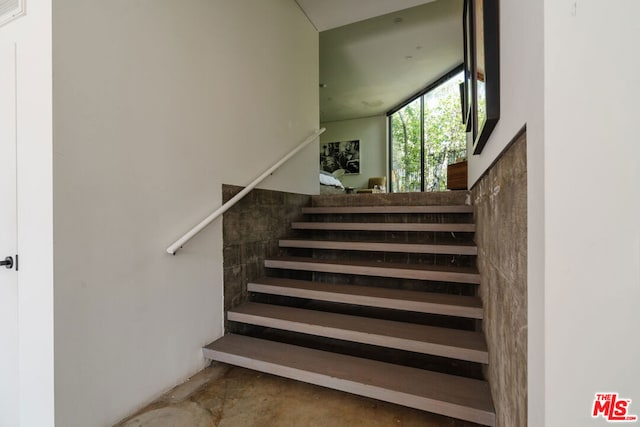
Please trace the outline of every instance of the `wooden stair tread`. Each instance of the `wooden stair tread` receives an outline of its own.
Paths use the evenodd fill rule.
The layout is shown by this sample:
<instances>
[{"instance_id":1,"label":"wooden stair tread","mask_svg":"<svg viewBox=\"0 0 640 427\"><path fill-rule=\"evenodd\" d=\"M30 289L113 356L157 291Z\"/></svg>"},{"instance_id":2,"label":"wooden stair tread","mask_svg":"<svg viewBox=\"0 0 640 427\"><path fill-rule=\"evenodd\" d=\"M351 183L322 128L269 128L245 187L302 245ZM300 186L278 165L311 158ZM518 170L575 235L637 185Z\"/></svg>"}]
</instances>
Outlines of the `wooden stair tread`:
<instances>
[{"instance_id":1,"label":"wooden stair tread","mask_svg":"<svg viewBox=\"0 0 640 427\"><path fill-rule=\"evenodd\" d=\"M475 224L469 223L382 223L360 222L292 222L291 229L316 230L360 231L395 231L399 232L403 231L416 232L475 232Z\"/></svg>"},{"instance_id":2,"label":"wooden stair tread","mask_svg":"<svg viewBox=\"0 0 640 427\"><path fill-rule=\"evenodd\" d=\"M264 277L258 280L248 283L249 292L255 292L341 303L436 314L481 319L483 315L481 299L477 297L394 289L318 282L281 278Z\"/></svg>"},{"instance_id":3,"label":"wooden stair tread","mask_svg":"<svg viewBox=\"0 0 640 427\"><path fill-rule=\"evenodd\" d=\"M481 279L475 267L453 267L436 265L410 264L340 260L329 260L301 257L277 257L264 260L265 267L333 273L388 277L408 279L425 280L449 282L479 284Z\"/></svg>"},{"instance_id":4,"label":"wooden stair tread","mask_svg":"<svg viewBox=\"0 0 640 427\"><path fill-rule=\"evenodd\" d=\"M362 213L360 214L377 213L383 214L404 213L473 213L473 206L467 205L442 205L420 206L393 206L350 206L346 207L342 206L330 207L305 207L301 209L304 214L345 214Z\"/></svg>"},{"instance_id":5,"label":"wooden stair tread","mask_svg":"<svg viewBox=\"0 0 640 427\"><path fill-rule=\"evenodd\" d=\"M442 254L465 255L477 255L477 247L471 244L467 245L423 244L399 243L377 242L353 241L342 241L298 239L283 239L279 241L279 247L319 249L340 250L355 250L366 251L389 252Z\"/></svg>"},{"instance_id":6,"label":"wooden stair tread","mask_svg":"<svg viewBox=\"0 0 640 427\"><path fill-rule=\"evenodd\" d=\"M487 425L495 425L495 415L488 384L482 381L433 372L365 359L237 335L229 334L205 347L202 351L207 358L263 372L406 406Z\"/></svg>"},{"instance_id":7,"label":"wooden stair tread","mask_svg":"<svg viewBox=\"0 0 640 427\"><path fill-rule=\"evenodd\" d=\"M488 364L488 354L485 340L482 334L477 332L429 326L425 325L319 311L277 305L248 302L228 312L228 320L313 335L409 351Z\"/></svg>"}]
</instances>

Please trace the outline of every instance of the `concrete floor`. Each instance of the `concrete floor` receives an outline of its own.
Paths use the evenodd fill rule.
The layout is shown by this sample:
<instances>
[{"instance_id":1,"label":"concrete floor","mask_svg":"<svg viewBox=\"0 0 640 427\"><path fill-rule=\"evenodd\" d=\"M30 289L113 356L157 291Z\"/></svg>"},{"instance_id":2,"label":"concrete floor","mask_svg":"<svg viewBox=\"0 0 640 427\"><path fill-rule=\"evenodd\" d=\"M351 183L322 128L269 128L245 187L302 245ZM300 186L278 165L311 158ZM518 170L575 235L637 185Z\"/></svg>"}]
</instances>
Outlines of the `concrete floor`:
<instances>
[{"instance_id":1,"label":"concrete floor","mask_svg":"<svg viewBox=\"0 0 640 427\"><path fill-rule=\"evenodd\" d=\"M432 414L316 386L222 364L216 363L193 377L136 414L119 423L116 427L304 427L341 427L424 426L428 427L443 426L470 427L474 424Z\"/></svg>"}]
</instances>

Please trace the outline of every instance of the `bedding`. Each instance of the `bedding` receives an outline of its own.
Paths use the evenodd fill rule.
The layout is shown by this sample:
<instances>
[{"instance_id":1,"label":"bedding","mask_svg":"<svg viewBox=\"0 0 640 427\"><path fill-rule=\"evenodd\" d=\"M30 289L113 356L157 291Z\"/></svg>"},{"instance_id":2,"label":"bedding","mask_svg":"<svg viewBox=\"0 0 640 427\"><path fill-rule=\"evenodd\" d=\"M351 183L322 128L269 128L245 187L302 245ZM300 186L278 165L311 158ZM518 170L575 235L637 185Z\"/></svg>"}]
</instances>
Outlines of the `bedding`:
<instances>
[{"instance_id":1,"label":"bedding","mask_svg":"<svg viewBox=\"0 0 640 427\"><path fill-rule=\"evenodd\" d=\"M320 184L330 186L338 187L344 189L344 188L341 182L336 178L333 175L321 172L319 176L320 182Z\"/></svg>"},{"instance_id":2,"label":"bedding","mask_svg":"<svg viewBox=\"0 0 640 427\"><path fill-rule=\"evenodd\" d=\"M324 171L320 171L319 177L320 183L320 194L342 194L345 192L343 184L339 181L336 177L329 173Z\"/></svg>"}]
</instances>

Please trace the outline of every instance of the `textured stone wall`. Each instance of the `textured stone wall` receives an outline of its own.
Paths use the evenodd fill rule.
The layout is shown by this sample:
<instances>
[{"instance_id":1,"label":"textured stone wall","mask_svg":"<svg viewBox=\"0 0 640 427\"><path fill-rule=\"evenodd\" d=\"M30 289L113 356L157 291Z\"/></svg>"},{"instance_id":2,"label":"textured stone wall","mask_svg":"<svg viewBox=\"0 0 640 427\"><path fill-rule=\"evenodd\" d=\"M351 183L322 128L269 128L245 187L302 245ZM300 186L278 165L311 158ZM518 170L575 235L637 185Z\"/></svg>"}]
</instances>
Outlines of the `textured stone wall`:
<instances>
[{"instance_id":1,"label":"textured stone wall","mask_svg":"<svg viewBox=\"0 0 640 427\"><path fill-rule=\"evenodd\" d=\"M476 239L479 251L478 266L481 276L480 294L484 305L484 316L483 325L489 349L489 364L486 370L486 375L490 383L495 406L498 427L527 426L527 208L526 136L524 132L503 154L490 170L476 184L471 191L477 228Z\"/></svg>"},{"instance_id":2,"label":"textured stone wall","mask_svg":"<svg viewBox=\"0 0 640 427\"><path fill-rule=\"evenodd\" d=\"M312 205L317 207L330 206L362 206L385 205L452 205L467 204L468 191L453 191L424 193L420 192L406 193L345 194L312 196Z\"/></svg>"},{"instance_id":3,"label":"textured stone wall","mask_svg":"<svg viewBox=\"0 0 640 427\"><path fill-rule=\"evenodd\" d=\"M290 235L290 223L302 217L301 208L310 205L311 196L267 190L255 189L223 215L223 255L224 277L224 304L225 312L248 300L247 282L265 275L264 262L265 257L279 255L278 239ZM244 188L223 184L223 198L225 202Z\"/></svg>"}]
</instances>

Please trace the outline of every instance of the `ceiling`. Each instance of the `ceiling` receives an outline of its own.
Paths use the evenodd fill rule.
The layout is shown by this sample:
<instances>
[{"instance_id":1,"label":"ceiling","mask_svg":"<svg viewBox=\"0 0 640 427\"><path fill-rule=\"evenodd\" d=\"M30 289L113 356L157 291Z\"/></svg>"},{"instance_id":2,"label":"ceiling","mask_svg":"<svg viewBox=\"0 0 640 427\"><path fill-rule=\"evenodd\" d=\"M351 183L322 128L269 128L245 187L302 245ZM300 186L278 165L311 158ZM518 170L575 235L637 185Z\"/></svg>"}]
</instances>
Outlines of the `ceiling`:
<instances>
[{"instance_id":1,"label":"ceiling","mask_svg":"<svg viewBox=\"0 0 640 427\"><path fill-rule=\"evenodd\" d=\"M324 31L341 26L412 7L430 2L435 0L396 0L392 1L388 0L296 0L299 5L318 31Z\"/></svg>"},{"instance_id":2,"label":"ceiling","mask_svg":"<svg viewBox=\"0 0 640 427\"><path fill-rule=\"evenodd\" d=\"M320 121L325 122L343 120L380 115L397 105L463 61L462 11L464 0L395 0L296 0L317 28L334 28L320 32L320 83L327 86L320 89ZM348 25L336 27L341 22L355 22ZM419 4L421 5L402 9L397 7Z\"/></svg>"}]
</instances>

